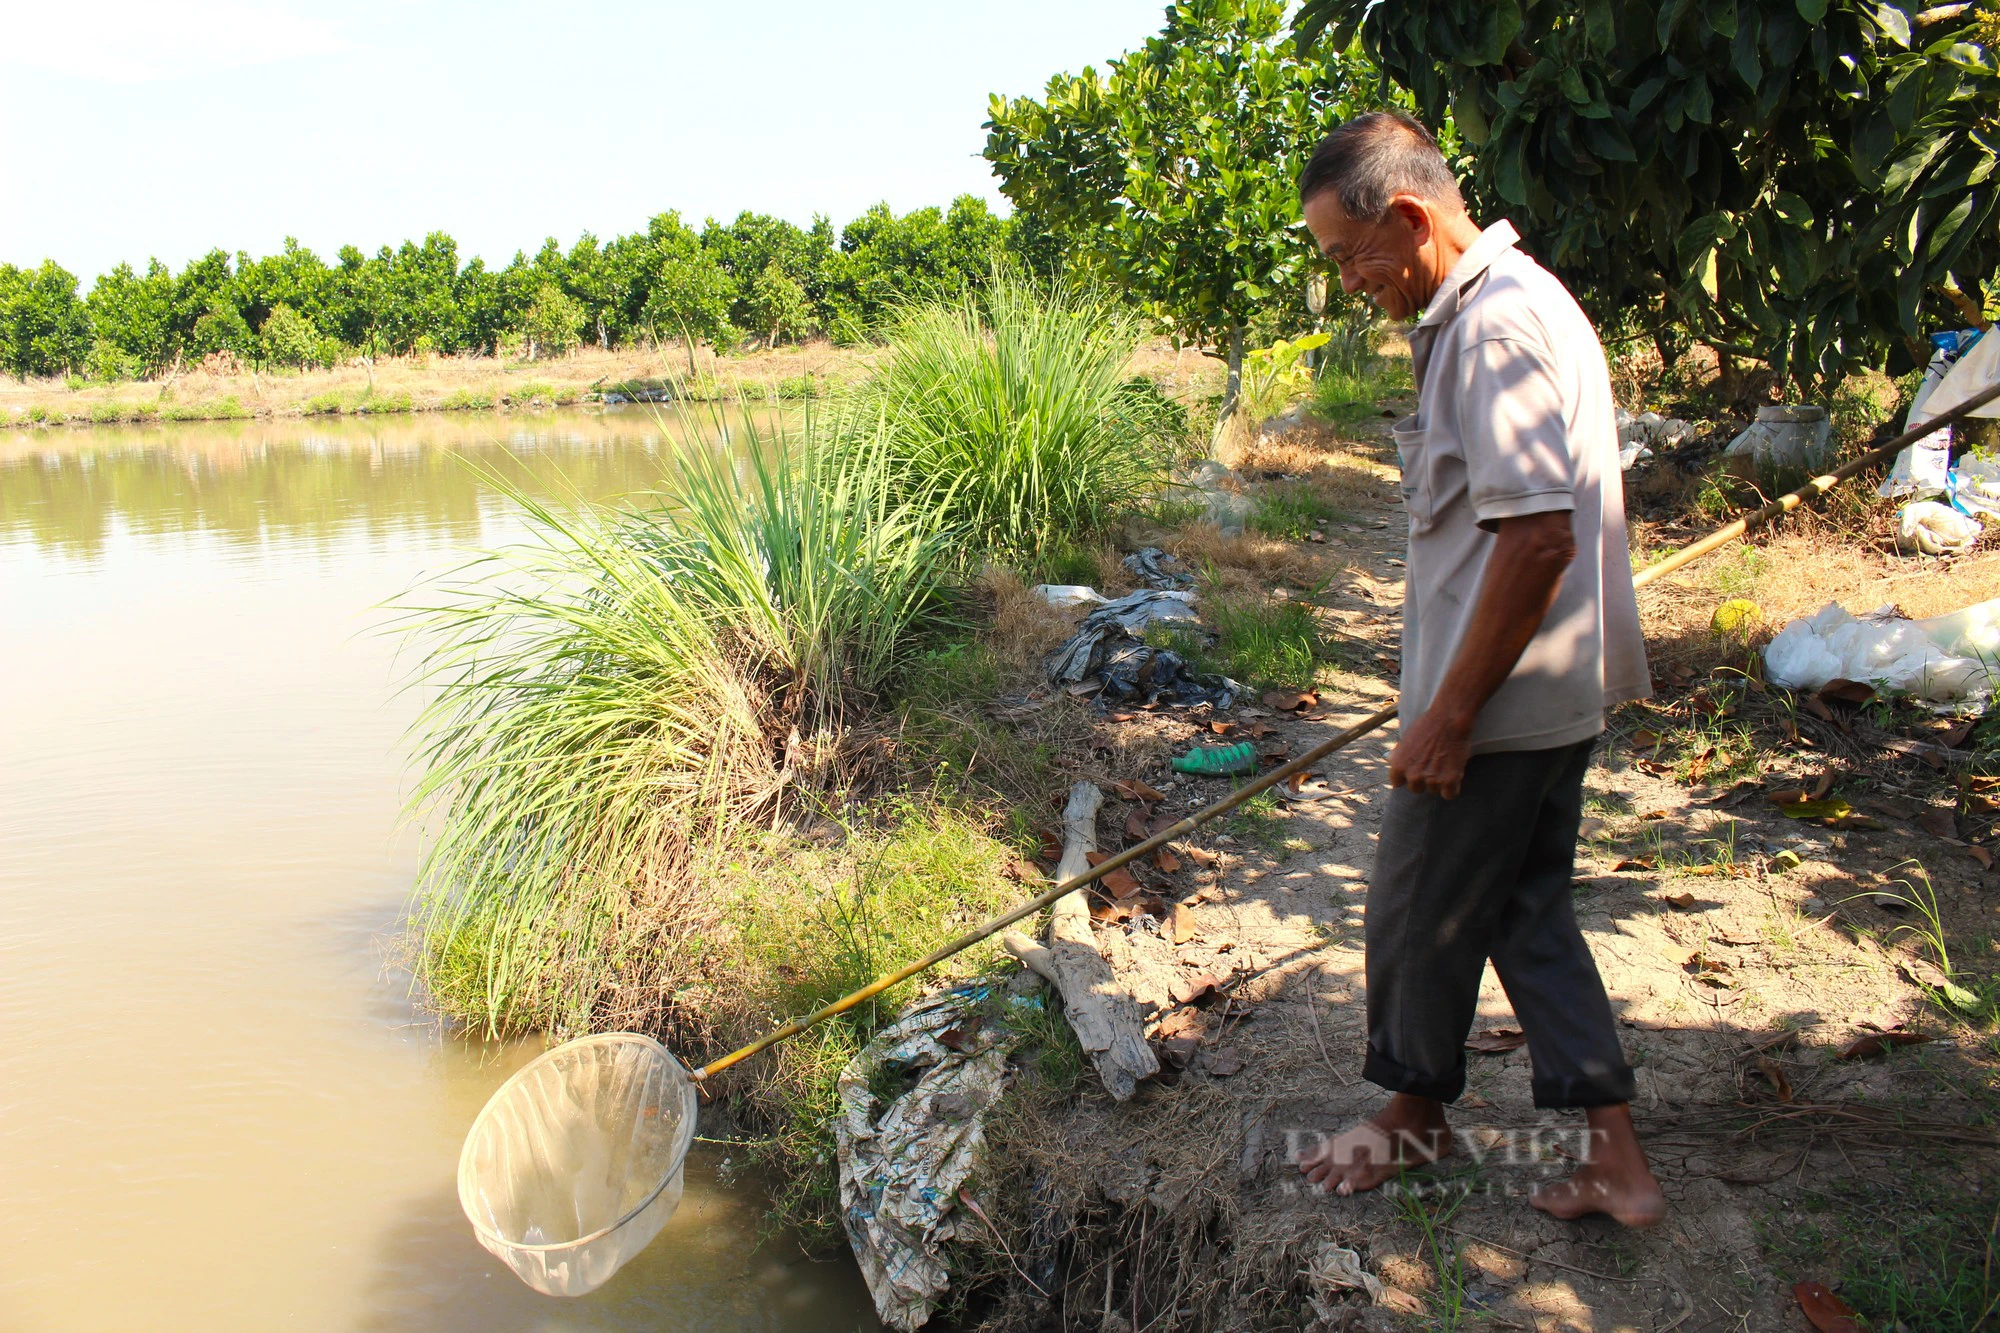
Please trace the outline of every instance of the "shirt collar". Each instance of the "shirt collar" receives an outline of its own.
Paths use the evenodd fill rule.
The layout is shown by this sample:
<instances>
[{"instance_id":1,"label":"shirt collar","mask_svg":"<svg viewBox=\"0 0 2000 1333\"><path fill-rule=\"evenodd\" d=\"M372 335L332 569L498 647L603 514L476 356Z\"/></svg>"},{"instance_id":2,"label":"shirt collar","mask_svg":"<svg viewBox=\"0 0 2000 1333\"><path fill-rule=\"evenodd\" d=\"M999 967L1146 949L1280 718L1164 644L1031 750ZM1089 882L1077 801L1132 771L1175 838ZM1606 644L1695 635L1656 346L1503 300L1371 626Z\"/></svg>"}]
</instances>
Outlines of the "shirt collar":
<instances>
[{"instance_id":1,"label":"shirt collar","mask_svg":"<svg viewBox=\"0 0 2000 1333\"><path fill-rule=\"evenodd\" d=\"M1475 242L1460 257L1448 274L1419 321L1418 328L1430 327L1447 321L1458 313L1461 290L1482 274L1503 254L1515 246L1520 236L1509 221L1502 219L1486 227Z\"/></svg>"}]
</instances>

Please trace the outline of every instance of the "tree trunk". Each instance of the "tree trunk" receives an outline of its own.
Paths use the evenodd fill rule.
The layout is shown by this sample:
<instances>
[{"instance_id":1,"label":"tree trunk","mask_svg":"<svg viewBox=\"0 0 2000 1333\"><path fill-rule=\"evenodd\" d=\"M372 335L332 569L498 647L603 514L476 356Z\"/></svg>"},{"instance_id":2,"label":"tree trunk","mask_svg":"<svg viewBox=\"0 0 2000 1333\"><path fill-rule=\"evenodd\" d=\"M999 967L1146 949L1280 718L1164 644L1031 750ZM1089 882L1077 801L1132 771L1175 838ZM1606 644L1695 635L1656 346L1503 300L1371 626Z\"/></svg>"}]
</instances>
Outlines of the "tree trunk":
<instances>
[{"instance_id":1,"label":"tree trunk","mask_svg":"<svg viewBox=\"0 0 2000 1333\"><path fill-rule=\"evenodd\" d=\"M1244 335L1244 329L1241 325L1231 328L1227 351L1227 375L1223 401L1218 420L1226 420L1237 410L1241 388Z\"/></svg>"}]
</instances>

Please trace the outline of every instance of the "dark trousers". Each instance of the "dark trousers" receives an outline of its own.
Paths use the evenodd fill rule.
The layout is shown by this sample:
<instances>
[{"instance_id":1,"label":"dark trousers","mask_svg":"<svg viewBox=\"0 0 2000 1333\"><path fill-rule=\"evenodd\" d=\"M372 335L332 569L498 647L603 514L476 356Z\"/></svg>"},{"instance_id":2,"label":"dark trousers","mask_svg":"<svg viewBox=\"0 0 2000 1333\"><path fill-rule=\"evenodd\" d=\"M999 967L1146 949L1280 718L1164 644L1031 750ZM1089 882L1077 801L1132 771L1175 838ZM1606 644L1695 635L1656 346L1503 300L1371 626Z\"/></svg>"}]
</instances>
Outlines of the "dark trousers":
<instances>
[{"instance_id":1,"label":"dark trousers","mask_svg":"<svg viewBox=\"0 0 2000 1333\"><path fill-rule=\"evenodd\" d=\"M1461 1095L1467 1074L1464 1042L1474 1018L1485 962L1490 958L1527 1037L1537 1107L1592 1107L1629 1102L1635 1088L1600 975L1577 926L1572 906L1573 858L1582 810L1582 786L1595 741L1552 749L1493 753L1470 759L1459 796L1449 801L1396 788L1389 792L1367 904L1366 971L1369 1036L1364 1076L1381 1087L1449 1102Z\"/></svg>"}]
</instances>

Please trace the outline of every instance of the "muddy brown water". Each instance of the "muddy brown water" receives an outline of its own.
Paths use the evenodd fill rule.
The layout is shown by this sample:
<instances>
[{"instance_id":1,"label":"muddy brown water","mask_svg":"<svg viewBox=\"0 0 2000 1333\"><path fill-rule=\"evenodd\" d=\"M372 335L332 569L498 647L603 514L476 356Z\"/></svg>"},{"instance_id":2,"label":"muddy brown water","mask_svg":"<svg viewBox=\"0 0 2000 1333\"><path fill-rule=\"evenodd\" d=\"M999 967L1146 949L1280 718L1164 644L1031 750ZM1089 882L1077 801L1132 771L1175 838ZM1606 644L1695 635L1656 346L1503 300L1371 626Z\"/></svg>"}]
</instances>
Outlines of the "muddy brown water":
<instances>
[{"instance_id":1,"label":"muddy brown water","mask_svg":"<svg viewBox=\"0 0 2000 1333\"><path fill-rule=\"evenodd\" d=\"M0 1105L0 1331L83 1330L832 1330L878 1327L852 1262L812 1262L789 1237L758 1238L764 1197L751 1179L723 1180L722 1150L698 1146L679 1213L650 1248L597 1294L567 1303L533 1294L476 1245L456 1203L454 1169L462 1136L489 1093L541 1045L471 1043L448 1036L415 1005L393 950L420 846L398 815L412 779L403 735L418 706L380 604L480 547L520 535L518 512L467 459L526 483L613 501L656 486L667 433L650 413L631 411L0 433Z\"/></svg>"}]
</instances>

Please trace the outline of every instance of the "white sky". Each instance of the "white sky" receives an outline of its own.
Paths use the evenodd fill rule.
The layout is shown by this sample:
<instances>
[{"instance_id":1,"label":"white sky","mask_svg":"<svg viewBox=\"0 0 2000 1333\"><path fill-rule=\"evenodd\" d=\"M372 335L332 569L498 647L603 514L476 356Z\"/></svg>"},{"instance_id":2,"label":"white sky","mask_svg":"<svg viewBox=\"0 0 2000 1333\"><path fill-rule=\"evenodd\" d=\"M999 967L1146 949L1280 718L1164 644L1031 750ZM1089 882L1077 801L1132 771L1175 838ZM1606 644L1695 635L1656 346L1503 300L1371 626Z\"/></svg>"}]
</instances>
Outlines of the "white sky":
<instances>
[{"instance_id":1,"label":"white sky","mask_svg":"<svg viewBox=\"0 0 2000 1333\"><path fill-rule=\"evenodd\" d=\"M157 256L176 266L214 246L267 254L290 233L328 258L345 242L370 250L441 228L495 264L553 234L566 246L585 228L603 237L638 229L651 214L675 207L692 222L751 209L806 223L819 211L842 223L881 198L900 211L970 192L1001 202L980 153L988 93L1039 93L1047 77L1134 49L1163 24L1164 0L636 0L574 0L570 3L450 0L0 0L0 261L27 265L52 256L88 283L115 262Z\"/></svg>"}]
</instances>

